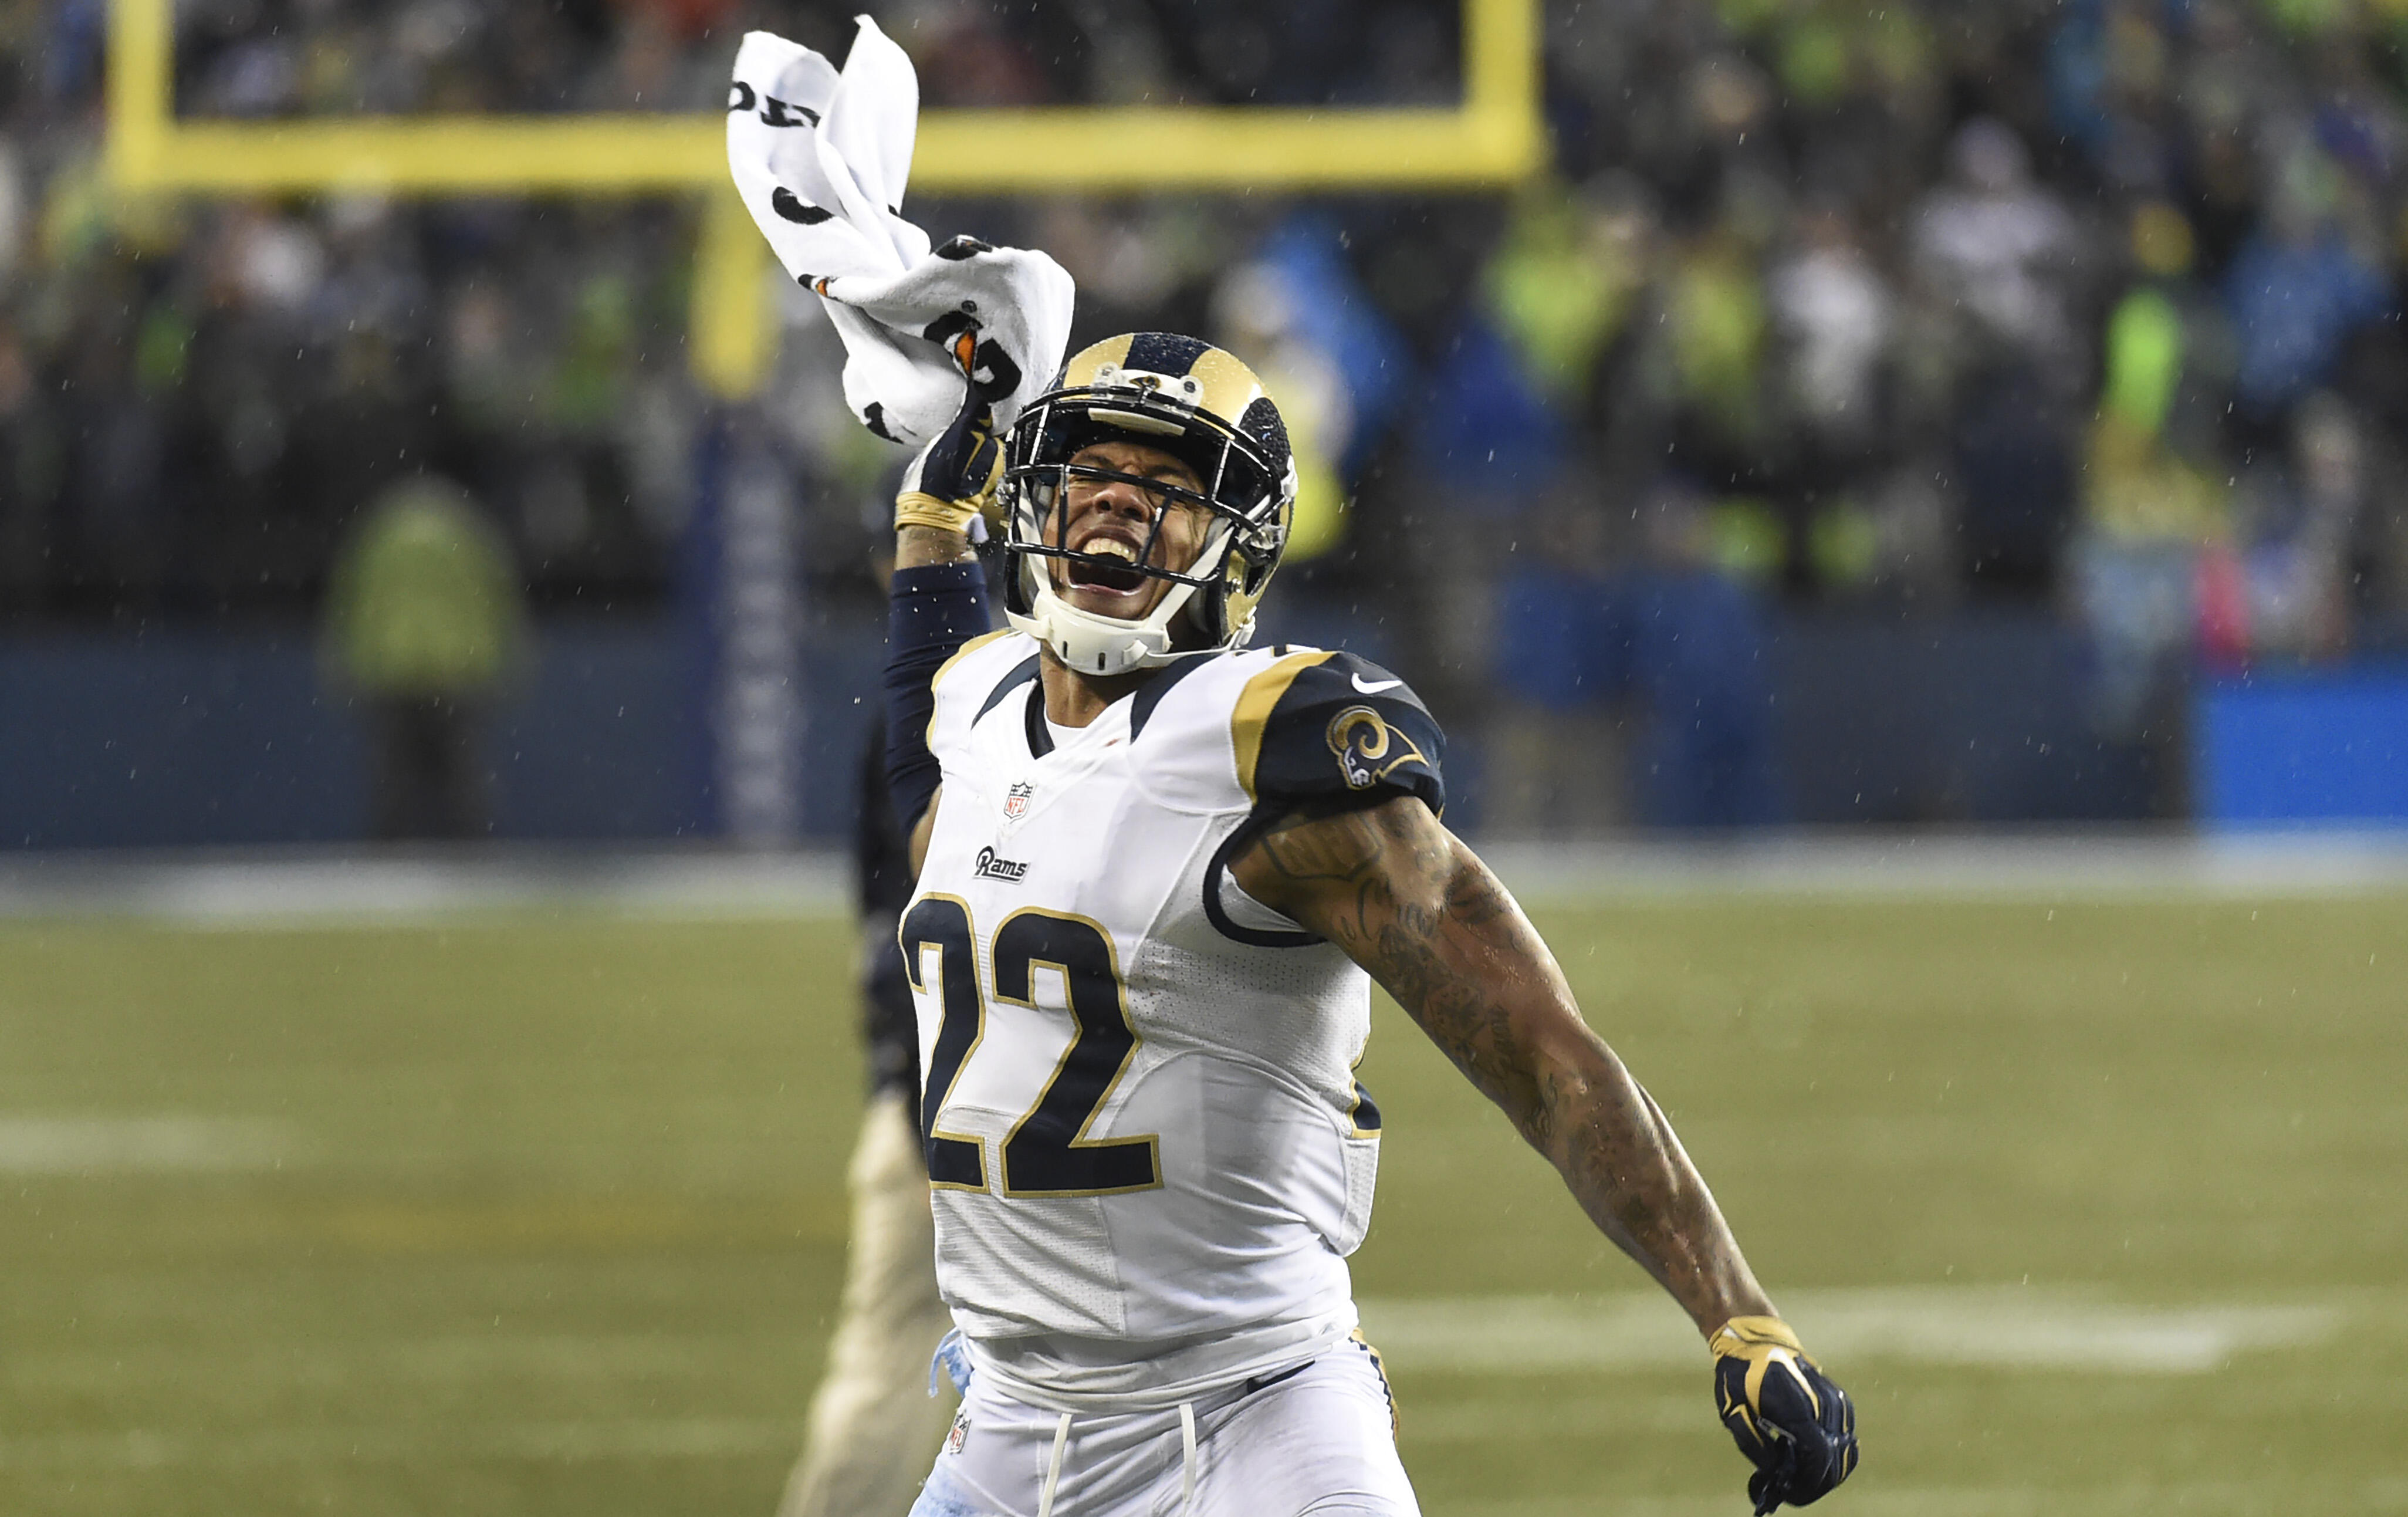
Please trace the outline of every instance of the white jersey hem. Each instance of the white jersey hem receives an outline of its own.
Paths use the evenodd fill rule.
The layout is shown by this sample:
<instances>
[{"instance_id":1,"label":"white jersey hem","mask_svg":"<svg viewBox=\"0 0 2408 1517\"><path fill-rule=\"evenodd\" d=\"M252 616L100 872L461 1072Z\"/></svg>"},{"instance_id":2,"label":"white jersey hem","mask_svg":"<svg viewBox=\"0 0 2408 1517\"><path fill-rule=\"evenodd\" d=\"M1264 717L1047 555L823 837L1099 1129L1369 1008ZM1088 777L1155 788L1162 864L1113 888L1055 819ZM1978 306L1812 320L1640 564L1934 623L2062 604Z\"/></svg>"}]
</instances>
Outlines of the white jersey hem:
<instances>
[{"instance_id":1,"label":"white jersey hem","mask_svg":"<svg viewBox=\"0 0 2408 1517\"><path fill-rule=\"evenodd\" d=\"M1177 1339L1153 1344L1048 1335L984 1340L965 1337L974 1372L1017 1401L1047 1410L1088 1414L1162 1410L1209 1397L1255 1378L1313 1359L1343 1343L1359 1324L1358 1312L1351 1299L1335 1311L1297 1322L1261 1325L1201 1340Z\"/></svg>"}]
</instances>

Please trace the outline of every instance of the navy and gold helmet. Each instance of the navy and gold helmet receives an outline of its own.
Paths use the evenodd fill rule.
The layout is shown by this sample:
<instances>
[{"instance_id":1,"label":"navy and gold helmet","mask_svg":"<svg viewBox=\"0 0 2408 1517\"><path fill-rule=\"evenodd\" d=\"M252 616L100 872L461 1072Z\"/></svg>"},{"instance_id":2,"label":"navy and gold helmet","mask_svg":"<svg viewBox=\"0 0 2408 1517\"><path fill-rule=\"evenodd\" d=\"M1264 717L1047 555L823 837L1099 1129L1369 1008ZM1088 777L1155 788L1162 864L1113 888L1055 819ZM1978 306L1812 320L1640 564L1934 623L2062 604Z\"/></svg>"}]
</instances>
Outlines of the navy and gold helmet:
<instances>
[{"instance_id":1,"label":"navy and gold helmet","mask_svg":"<svg viewBox=\"0 0 2408 1517\"><path fill-rule=\"evenodd\" d=\"M1258 377L1236 356L1197 339L1171 334L1141 333L1108 338L1071 356L1051 389L1020 413L1007 444L1006 603L1011 625L1047 644L1070 668L1107 676L1163 665L1185 654L1240 646L1253 631L1254 611L1287 543L1297 479L1283 422ZM1087 561L1064 546L1054 504L1070 478L1125 479L1112 471L1069 462L1082 450L1105 439L1141 442L1172 453L1194 469L1204 487L1199 494L1143 479L1158 497L1183 499L1209 508L1214 517L1194 562L1178 570L1150 565L1163 513L1157 508L1138 567L1171 586L1143 620L1125 621L1081 610L1054 594L1050 561ZM1096 559L1095 566L1127 571L1125 559ZM1193 632L1182 639L1176 630L1182 613Z\"/></svg>"}]
</instances>

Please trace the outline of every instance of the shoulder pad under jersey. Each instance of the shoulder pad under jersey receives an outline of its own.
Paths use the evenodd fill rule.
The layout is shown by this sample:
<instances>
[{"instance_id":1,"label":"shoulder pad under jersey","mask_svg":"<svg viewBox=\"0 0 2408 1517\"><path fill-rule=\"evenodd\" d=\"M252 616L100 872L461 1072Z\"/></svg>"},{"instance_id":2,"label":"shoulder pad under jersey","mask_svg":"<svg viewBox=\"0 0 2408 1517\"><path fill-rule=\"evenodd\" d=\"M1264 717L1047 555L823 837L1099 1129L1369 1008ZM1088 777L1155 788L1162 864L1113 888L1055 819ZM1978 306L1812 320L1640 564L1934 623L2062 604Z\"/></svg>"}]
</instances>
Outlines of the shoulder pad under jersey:
<instances>
[{"instance_id":1,"label":"shoulder pad under jersey","mask_svg":"<svg viewBox=\"0 0 2408 1517\"><path fill-rule=\"evenodd\" d=\"M1008 627L985 634L965 643L931 678L932 708L927 731L928 747L942 761L958 750L978 720L994 707L998 687L1022 684L1036 678L1037 650L1034 641Z\"/></svg>"},{"instance_id":2,"label":"shoulder pad under jersey","mask_svg":"<svg viewBox=\"0 0 2408 1517\"><path fill-rule=\"evenodd\" d=\"M1355 797L1377 800L1398 793L1418 796L1435 814L1443 811L1442 732L1421 700L1401 679L1352 653L1301 651L1281 658L1249 681L1237 701L1232 722L1239 780L1259 810L1277 810Z\"/></svg>"}]
</instances>

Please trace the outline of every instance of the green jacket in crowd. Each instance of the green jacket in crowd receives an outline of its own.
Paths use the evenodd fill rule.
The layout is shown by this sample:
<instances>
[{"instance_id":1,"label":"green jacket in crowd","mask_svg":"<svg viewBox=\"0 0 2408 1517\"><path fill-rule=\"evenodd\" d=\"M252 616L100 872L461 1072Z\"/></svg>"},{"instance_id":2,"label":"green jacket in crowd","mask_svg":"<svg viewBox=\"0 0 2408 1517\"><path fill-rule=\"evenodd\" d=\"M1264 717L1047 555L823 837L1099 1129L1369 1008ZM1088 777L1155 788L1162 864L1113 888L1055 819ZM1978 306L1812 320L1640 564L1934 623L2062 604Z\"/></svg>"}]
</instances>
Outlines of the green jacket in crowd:
<instances>
[{"instance_id":1,"label":"green jacket in crowd","mask_svg":"<svg viewBox=\"0 0 2408 1517\"><path fill-rule=\"evenodd\" d=\"M370 505L344 545L332 575L326 609L326 651L332 667L351 688L371 697L472 697L489 694L513 671L524 638L523 595L508 548L457 487L427 479L394 486Z\"/></svg>"}]
</instances>

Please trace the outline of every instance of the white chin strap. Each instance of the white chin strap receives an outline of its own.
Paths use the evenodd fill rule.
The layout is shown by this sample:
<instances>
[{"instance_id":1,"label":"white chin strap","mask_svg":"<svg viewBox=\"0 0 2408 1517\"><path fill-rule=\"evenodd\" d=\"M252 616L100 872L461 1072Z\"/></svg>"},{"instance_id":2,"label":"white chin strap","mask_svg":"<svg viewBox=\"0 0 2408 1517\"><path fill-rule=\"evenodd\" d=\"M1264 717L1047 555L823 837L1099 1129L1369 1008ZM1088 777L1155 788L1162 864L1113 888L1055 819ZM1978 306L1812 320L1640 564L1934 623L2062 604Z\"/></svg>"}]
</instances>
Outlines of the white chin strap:
<instances>
[{"instance_id":1,"label":"white chin strap","mask_svg":"<svg viewBox=\"0 0 2408 1517\"><path fill-rule=\"evenodd\" d=\"M1194 594L1195 586L1174 584L1149 616L1140 621L1121 620L1082 610L1062 600L1050 584L1042 584L1034 592L1030 614L1007 613L1010 625L1045 644L1068 667L1084 674L1107 677L1166 665L1182 655L1173 651L1170 623Z\"/></svg>"},{"instance_id":2,"label":"white chin strap","mask_svg":"<svg viewBox=\"0 0 2408 1517\"><path fill-rule=\"evenodd\" d=\"M1137 622L1100 615L1072 607L1055 593L1044 560L1031 554L1023 560L1023 571L1035 580L1028 614L1006 612L1011 627L1042 642L1067 666L1084 675L1110 677L1168 665L1180 658L1215 650L1174 650L1172 625L1197 591L1194 585L1174 582L1150 614ZM1220 648L1241 646L1252 634L1251 615ZM1197 562L1212 558L1226 544L1225 529L1206 543Z\"/></svg>"}]
</instances>

